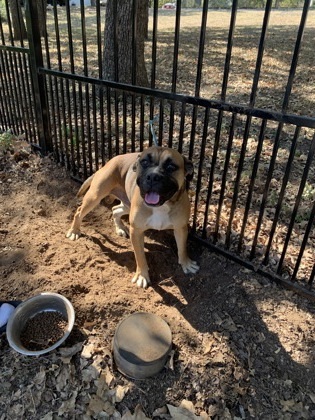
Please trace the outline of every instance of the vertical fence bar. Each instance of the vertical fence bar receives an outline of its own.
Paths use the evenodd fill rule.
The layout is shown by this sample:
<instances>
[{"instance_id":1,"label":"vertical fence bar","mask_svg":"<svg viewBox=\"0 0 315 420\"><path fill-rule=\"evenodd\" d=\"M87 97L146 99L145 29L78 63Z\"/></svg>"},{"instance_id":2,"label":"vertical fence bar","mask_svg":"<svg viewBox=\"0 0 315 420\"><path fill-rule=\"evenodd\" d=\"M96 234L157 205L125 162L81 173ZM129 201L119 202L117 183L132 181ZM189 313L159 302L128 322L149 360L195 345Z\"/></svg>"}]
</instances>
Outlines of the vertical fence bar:
<instances>
[{"instance_id":1,"label":"vertical fence bar","mask_svg":"<svg viewBox=\"0 0 315 420\"><path fill-rule=\"evenodd\" d=\"M231 12L231 13L228 38L227 47L224 70L222 86L221 91L221 100L225 102L229 75L230 69L231 55L232 57L233 42L235 27L236 18L237 14L238 0L233 0Z\"/></svg>"},{"instance_id":2,"label":"vertical fence bar","mask_svg":"<svg viewBox=\"0 0 315 420\"><path fill-rule=\"evenodd\" d=\"M81 145L82 153L82 162L84 178L88 178L87 162L86 155L86 151L84 138L85 126L85 118L84 120L85 114L83 108L83 93L82 82L79 82L78 89L78 102L79 108L78 113L79 111L79 116L80 126L78 126L78 130L77 147L79 149Z\"/></svg>"},{"instance_id":3,"label":"vertical fence bar","mask_svg":"<svg viewBox=\"0 0 315 420\"><path fill-rule=\"evenodd\" d=\"M241 228L240 237L238 246L238 250L240 253L242 245L246 226L246 224L251 204L254 187L257 175L258 168L262 150L264 139L267 122L267 120L263 120L260 131L254 162L252 171L250 184L245 207L243 221ZM252 250L254 250L257 242L252 245ZM257 237L256 240L257 241Z\"/></svg>"},{"instance_id":4,"label":"vertical fence bar","mask_svg":"<svg viewBox=\"0 0 315 420\"><path fill-rule=\"evenodd\" d=\"M100 0L96 0L96 13L97 35L97 40L98 74L98 78L102 80L103 72L103 63L102 44L101 21L101 11ZM105 138L104 109L104 105L103 101L104 97L104 92L103 88L99 88L95 93L95 97L98 93L99 101L100 128L100 132L101 164L104 165L105 163ZM98 153L96 160L99 166L99 158ZM97 154L98 152L98 146L97 148ZM98 169L98 165L96 169ZM96 97L95 101L96 103Z\"/></svg>"},{"instance_id":5,"label":"vertical fence bar","mask_svg":"<svg viewBox=\"0 0 315 420\"><path fill-rule=\"evenodd\" d=\"M108 154L109 159L113 156L112 143L111 136L112 138L112 130L111 111L111 90L110 88L106 88L106 92L107 112L107 126L108 146Z\"/></svg>"},{"instance_id":6,"label":"vertical fence bar","mask_svg":"<svg viewBox=\"0 0 315 420\"><path fill-rule=\"evenodd\" d=\"M43 67L43 59L41 47L41 41L39 33L37 8L35 6L35 0L26 0L25 8L25 12L28 36L29 36L30 61L30 65L33 84L35 103L36 116L39 139L39 145L43 154L45 154L53 150L50 133L48 114L48 108L44 76L38 72L38 68Z\"/></svg>"},{"instance_id":7,"label":"vertical fence bar","mask_svg":"<svg viewBox=\"0 0 315 420\"><path fill-rule=\"evenodd\" d=\"M63 120L65 125L64 101L63 92L63 80L57 80L57 78L54 78L54 87L55 91L56 101L54 101L57 105L57 111L55 115L55 119L57 119L57 127L55 126L55 136L59 136L59 143L57 138L56 139L55 143L57 146L56 155L58 156L58 160L63 164L65 160L65 146L63 140L64 134L66 137L66 128L64 125L64 130L62 130L61 119L61 115L63 112L64 120ZM53 9L54 17L54 21L56 40L57 54L58 66L58 70L62 72L62 59L60 38L59 27L59 23L57 3L55 0ZM59 90L59 84L61 88Z\"/></svg>"},{"instance_id":8,"label":"vertical fence bar","mask_svg":"<svg viewBox=\"0 0 315 420\"><path fill-rule=\"evenodd\" d=\"M133 153L136 149L135 134L135 130L136 112L136 101L135 94L132 94L131 100L132 106L132 120L131 139L131 150Z\"/></svg>"},{"instance_id":9,"label":"vertical fence bar","mask_svg":"<svg viewBox=\"0 0 315 420\"><path fill-rule=\"evenodd\" d=\"M132 84L135 85L137 84L137 55L138 53L137 44L138 18L138 0L133 0L132 5L132 63ZM132 119L131 142L131 149L133 153L136 147L135 144L135 131L136 109L136 102L134 93L131 97L132 115Z\"/></svg>"},{"instance_id":10,"label":"vertical fence bar","mask_svg":"<svg viewBox=\"0 0 315 420\"><path fill-rule=\"evenodd\" d=\"M173 63L172 78L171 91L175 93L176 91L177 78L178 64L179 40L180 30L181 6L181 0L178 0L176 6L176 14L175 23L174 40ZM172 147L173 143L174 118L175 110L174 102L170 102L170 107L169 132L168 143L168 147Z\"/></svg>"},{"instance_id":11,"label":"vertical fence bar","mask_svg":"<svg viewBox=\"0 0 315 420\"><path fill-rule=\"evenodd\" d=\"M183 139L185 126L186 108L186 102L183 102L182 104L181 111L180 122L179 139L178 150L181 154L183 150Z\"/></svg>"},{"instance_id":12,"label":"vertical fence bar","mask_svg":"<svg viewBox=\"0 0 315 420\"><path fill-rule=\"evenodd\" d=\"M309 288L311 288L313 284L315 276L315 265L314 263L313 267L308 283Z\"/></svg>"},{"instance_id":13,"label":"vertical fence bar","mask_svg":"<svg viewBox=\"0 0 315 420\"><path fill-rule=\"evenodd\" d=\"M192 228L193 233L196 229L196 216L198 208L200 191L201 190L202 182L203 165L205 157L205 149L207 141L208 133L209 118L210 112L208 106L205 110L204 122L203 127L203 131L202 140L200 146L198 174L197 179L195 198L194 210L193 215L194 213Z\"/></svg>"},{"instance_id":14,"label":"vertical fence bar","mask_svg":"<svg viewBox=\"0 0 315 420\"><path fill-rule=\"evenodd\" d=\"M205 212L204 223L202 231L202 237L206 239L207 233L206 231L208 218L210 203L210 201L212 194L214 179L215 170L217 159L220 141L220 136L222 120L222 113L221 115L220 124L219 126L217 125L214 142L213 151L212 155L211 166L208 182L208 187L206 201Z\"/></svg>"},{"instance_id":15,"label":"vertical fence bar","mask_svg":"<svg viewBox=\"0 0 315 420\"><path fill-rule=\"evenodd\" d=\"M162 146L163 144L163 136L164 132L163 128L164 122L164 101L162 98L159 103L160 103L159 110L159 131L158 142L159 146Z\"/></svg>"},{"instance_id":16,"label":"vertical fence bar","mask_svg":"<svg viewBox=\"0 0 315 420\"><path fill-rule=\"evenodd\" d=\"M154 0L153 9L153 23L152 40L151 71L151 77L150 86L153 90L155 88L156 80L156 67L157 45L157 37L158 15L158 10L159 2L158 0ZM153 120L154 114L154 100L151 96L150 99L150 120ZM149 145L152 145L152 134L150 129L149 132Z\"/></svg>"},{"instance_id":17,"label":"vertical fence bar","mask_svg":"<svg viewBox=\"0 0 315 420\"><path fill-rule=\"evenodd\" d=\"M203 5L202 17L200 34L199 47L198 59L196 76L195 87L195 96L199 97L200 95L200 89L202 76L203 60L204 56L205 40L207 24L208 11L209 7L209 0L204 0Z\"/></svg>"},{"instance_id":18,"label":"vertical fence bar","mask_svg":"<svg viewBox=\"0 0 315 420\"><path fill-rule=\"evenodd\" d=\"M93 172L92 144L91 137L91 129L90 106L90 96L89 85L87 82L84 87L84 103L86 111L85 114L86 128L86 132L82 130L82 146L85 150L87 142L87 150L89 166L89 174L91 175ZM82 49L84 69L84 75L87 76L89 75L88 64L87 44L86 25L85 9L84 0L80 0L81 20ZM82 102L80 106L83 106Z\"/></svg>"},{"instance_id":19,"label":"vertical fence bar","mask_svg":"<svg viewBox=\"0 0 315 420\"><path fill-rule=\"evenodd\" d=\"M77 103L78 95L77 97L76 83L72 79L71 84L72 108L70 102L70 85L68 85L69 99L69 103L68 108L69 110L73 109L74 125L74 130L72 124L72 116L69 112L70 130L71 153L73 157L73 174L75 175L79 172L81 165L81 158L79 137L78 120L78 108ZM70 73L75 74L74 56L72 28L72 23L70 10L70 6L69 2L66 2L67 31L68 35L69 43L69 53L70 69Z\"/></svg>"},{"instance_id":20,"label":"vertical fence bar","mask_svg":"<svg viewBox=\"0 0 315 420\"><path fill-rule=\"evenodd\" d=\"M284 97L282 109L283 111L287 110L295 76L298 63L299 55L307 18L311 0L305 0L304 3L301 19L294 50L293 56L289 73L288 80Z\"/></svg>"},{"instance_id":21,"label":"vertical fence bar","mask_svg":"<svg viewBox=\"0 0 315 420\"><path fill-rule=\"evenodd\" d=\"M132 44L131 42L132 50L132 60L131 79L131 83L136 86L137 74L137 44L136 40L137 36L137 0L132 0L131 15L132 15L131 19L132 23Z\"/></svg>"},{"instance_id":22,"label":"vertical fence bar","mask_svg":"<svg viewBox=\"0 0 315 420\"><path fill-rule=\"evenodd\" d=\"M122 119L123 133L122 138L123 136L123 153L126 153L127 151L127 96L125 92L124 91L122 95L123 103L123 115Z\"/></svg>"},{"instance_id":23,"label":"vertical fence bar","mask_svg":"<svg viewBox=\"0 0 315 420\"><path fill-rule=\"evenodd\" d=\"M202 20L200 32L199 45L198 61L197 65L195 87L195 96L200 96L200 91L202 72L203 61L205 42L206 27L207 21L209 1L208 0L204 0L203 8L202 13ZM193 154L195 139L196 124L197 118L198 107L194 106L193 110L192 121L192 125L190 141L189 156L190 160L192 158Z\"/></svg>"},{"instance_id":24,"label":"vertical fence bar","mask_svg":"<svg viewBox=\"0 0 315 420\"><path fill-rule=\"evenodd\" d=\"M144 149L143 148L144 142L144 135L145 117L145 100L143 96L144 95L141 95L140 104L140 150Z\"/></svg>"},{"instance_id":25,"label":"vertical fence bar","mask_svg":"<svg viewBox=\"0 0 315 420\"><path fill-rule=\"evenodd\" d=\"M230 162L232 147L234 137L236 117L236 113L232 113L232 119L230 125L228 142L226 152L224 167L222 178L218 207L215 228L213 243L217 242L219 230L221 213L225 194L226 183L227 181L228 169Z\"/></svg>"}]
</instances>

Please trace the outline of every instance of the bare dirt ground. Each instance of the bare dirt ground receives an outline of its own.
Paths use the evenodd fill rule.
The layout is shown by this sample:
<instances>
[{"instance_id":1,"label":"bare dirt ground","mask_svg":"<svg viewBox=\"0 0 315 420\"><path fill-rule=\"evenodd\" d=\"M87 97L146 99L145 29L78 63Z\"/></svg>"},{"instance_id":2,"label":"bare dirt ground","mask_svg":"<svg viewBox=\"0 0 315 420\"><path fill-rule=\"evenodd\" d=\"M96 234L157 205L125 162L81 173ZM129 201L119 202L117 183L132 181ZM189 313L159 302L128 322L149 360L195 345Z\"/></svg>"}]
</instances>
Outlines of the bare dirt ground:
<instances>
[{"instance_id":1,"label":"bare dirt ground","mask_svg":"<svg viewBox=\"0 0 315 420\"><path fill-rule=\"evenodd\" d=\"M64 347L44 356L34 358L20 355L10 348L3 333L0 342L0 419L91 419L114 418L132 419L157 418L191 419L199 417L217 419L315 419L315 394L314 305L300 297L190 242L190 254L200 262L200 272L194 276L185 276L177 264L174 239L171 233L148 233L146 240L146 249L151 271L152 285L148 290L139 289L130 283L135 264L129 241L115 235L109 209L102 205L89 215L83 225L83 235L75 244L64 237L77 204L75 197L79 185L71 180L63 169L48 158L41 158L18 149L0 157L0 276L0 300L24 300L42 291L53 291L63 294L73 303L76 313L76 326ZM130 380L117 371L111 353L111 343L118 321L137 311L151 312L164 318L170 326L173 336L173 353L165 368L156 377L145 380Z\"/></svg>"}]
</instances>

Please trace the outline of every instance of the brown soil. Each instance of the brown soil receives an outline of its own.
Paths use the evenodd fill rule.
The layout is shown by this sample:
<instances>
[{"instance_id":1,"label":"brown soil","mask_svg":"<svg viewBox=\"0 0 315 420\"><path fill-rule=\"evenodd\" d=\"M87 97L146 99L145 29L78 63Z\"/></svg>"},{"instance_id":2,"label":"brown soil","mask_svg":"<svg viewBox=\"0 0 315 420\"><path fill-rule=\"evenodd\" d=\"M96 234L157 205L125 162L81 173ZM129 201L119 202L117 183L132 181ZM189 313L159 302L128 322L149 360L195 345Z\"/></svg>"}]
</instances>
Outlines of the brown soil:
<instances>
[{"instance_id":1,"label":"brown soil","mask_svg":"<svg viewBox=\"0 0 315 420\"><path fill-rule=\"evenodd\" d=\"M0 345L0 420L23 418L28 419L43 419L160 418L187 418L246 419L315 419L315 393L314 306L300 297L193 243L189 244L190 254L201 264L198 275L185 277L177 263L175 243L171 232L149 232L146 239L146 248L153 286L146 290L139 289L130 283L135 264L129 240L115 236L110 209L100 205L83 223L83 236L76 242L67 241L65 234L78 203L75 197L79 185L71 180L65 171L48 158L42 159L30 153L17 153L0 156L0 276L0 300L24 300L43 291L52 291L64 294L72 303L76 312L76 326L63 348L37 358L23 356L13 351L2 333ZM111 344L117 324L128 315L138 311L150 312L165 318L173 333L173 351L166 367L155 378L131 381L118 372L112 359Z\"/></svg>"}]
</instances>

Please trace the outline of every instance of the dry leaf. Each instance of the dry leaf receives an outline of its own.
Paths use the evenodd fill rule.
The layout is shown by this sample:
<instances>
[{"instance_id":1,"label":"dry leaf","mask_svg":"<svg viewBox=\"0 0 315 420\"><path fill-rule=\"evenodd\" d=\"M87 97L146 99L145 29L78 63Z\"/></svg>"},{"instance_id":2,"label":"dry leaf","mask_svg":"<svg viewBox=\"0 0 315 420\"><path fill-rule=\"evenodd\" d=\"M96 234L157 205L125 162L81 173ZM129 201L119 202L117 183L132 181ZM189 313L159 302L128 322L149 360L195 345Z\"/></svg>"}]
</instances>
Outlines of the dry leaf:
<instances>
[{"instance_id":1,"label":"dry leaf","mask_svg":"<svg viewBox=\"0 0 315 420\"><path fill-rule=\"evenodd\" d=\"M56 377L56 388L58 391L62 391L66 386L70 378L70 369L68 365L63 365L59 373Z\"/></svg>"},{"instance_id":2,"label":"dry leaf","mask_svg":"<svg viewBox=\"0 0 315 420\"><path fill-rule=\"evenodd\" d=\"M113 386L114 382L115 384L115 379L114 375L113 375L107 365L103 373L101 374L104 375L105 373L105 381L109 387Z\"/></svg>"},{"instance_id":3,"label":"dry leaf","mask_svg":"<svg viewBox=\"0 0 315 420\"><path fill-rule=\"evenodd\" d=\"M48 413L44 416L40 419L42 420L53 420L53 414L54 413L50 412Z\"/></svg>"},{"instance_id":4,"label":"dry leaf","mask_svg":"<svg viewBox=\"0 0 315 420\"><path fill-rule=\"evenodd\" d=\"M39 389L43 387L44 386L43 383L45 382L46 378L46 371L44 367L42 366L41 365L40 372L37 373L33 379L33 383L35 384L37 389Z\"/></svg>"},{"instance_id":5,"label":"dry leaf","mask_svg":"<svg viewBox=\"0 0 315 420\"><path fill-rule=\"evenodd\" d=\"M66 413L70 413L74 411L75 409L75 405L78 392L76 391L74 391L71 396L70 398L63 402L58 411L58 415L61 416Z\"/></svg>"},{"instance_id":6,"label":"dry leaf","mask_svg":"<svg viewBox=\"0 0 315 420\"><path fill-rule=\"evenodd\" d=\"M166 368L168 368L172 370L173 372L174 370L174 360L175 350L171 350L170 355L169 353L169 357L166 364Z\"/></svg>"},{"instance_id":7,"label":"dry leaf","mask_svg":"<svg viewBox=\"0 0 315 420\"><path fill-rule=\"evenodd\" d=\"M85 346L84 344L81 355L82 358L86 358L88 359L92 357L92 356L95 352L95 344L93 343L87 343Z\"/></svg>"},{"instance_id":8,"label":"dry leaf","mask_svg":"<svg viewBox=\"0 0 315 420\"><path fill-rule=\"evenodd\" d=\"M193 403L187 400L183 400L178 408L171 405L167 404L168 409L170 414L174 420L191 420L200 419L200 417L195 415L194 412L194 407Z\"/></svg>"},{"instance_id":9,"label":"dry leaf","mask_svg":"<svg viewBox=\"0 0 315 420\"><path fill-rule=\"evenodd\" d=\"M109 395L111 396L111 401L114 403L121 402L126 394L129 390L130 389L129 385L124 386L118 385L117 387L112 390L109 391Z\"/></svg>"},{"instance_id":10,"label":"dry leaf","mask_svg":"<svg viewBox=\"0 0 315 420\"><path fill-rule=\"evenodd\" d=\"M161 407L155 410L152 415L154 417L163 417L163 416L168 414L168 411L167 406L162 406L164 407Z\"/></svg>"},{"instance_id":11,"label":"dry leaf","mask_svg":"<svg viewBox=\"0 0 315 420\"><path fill-rule=\"evenodd\" d=\"M108 401L104 401L103 399L96 395L92 395L91 399L89 403L89 410L94 414L98 414L102 412L106 412L108 415L112 415L115 411L115 407Z\"/></svg>"},{"instance_id":12,"label":"dry leaf","mask_svg":"<svg viewBox=\"0 0 315 420\"><path fill-rule=\"evenodd\" d=\"M142 407L138 404L135 409L135 410L134 414L130 414L132 413L128 410L125 412L121 419L122 420L150 420L143 412Z\"/></svg>"},{"instance_id":13,"label":"dry leaf","mask_svg":"<svg viewBox=\"0 0 315 420\"><path fill-rule=\"evenodd\" d=\"M65 347L61 348L58 350L61 357L67 358L71 357L70 358L79 352L80 352L83 346L83 343L81 342L76 344L71 347Z\"/></svg>"},{"instance_id":14,"label":"dry leaf","mask_svg":"<svg viewBox=\"0 0 315 420\"><path fill-rule=\"evenodd\" d=\"M96 380L99 376L99 372L91 365L90 365L81 370L82 376L82 381L86 383L88 383L92 381L92 380Z\"/></svg>"}]
</instances>

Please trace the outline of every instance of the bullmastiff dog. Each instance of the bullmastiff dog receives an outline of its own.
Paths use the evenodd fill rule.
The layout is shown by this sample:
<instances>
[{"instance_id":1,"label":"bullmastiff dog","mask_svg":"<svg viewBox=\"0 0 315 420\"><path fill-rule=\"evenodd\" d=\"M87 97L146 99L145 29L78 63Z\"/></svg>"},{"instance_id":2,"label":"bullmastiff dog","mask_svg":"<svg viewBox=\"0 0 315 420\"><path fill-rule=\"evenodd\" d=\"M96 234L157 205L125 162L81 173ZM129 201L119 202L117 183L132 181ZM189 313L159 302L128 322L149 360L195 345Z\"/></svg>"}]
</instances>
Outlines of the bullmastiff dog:
<instances>
[{"instance_id":1,"label":"bullmastiff dog","mask_svg":"<svg viewBox=\"0 0 315 420\"><path fill-rule=\"evenodd\" d=\"M149 272L144 250L144 232L149 229L164 230L173 228L178 251L178 262L182 266L184 273L196 273L199 268L196 262L191 260L187 254L188 223L190 212L190 205L186 187L186 178L193 175L193 164L176 150L154 146L139 153L132 153L116 156L109 161L100 169L83 183L77 195L79 197L84 195L82 205L77 208L71 227L65 236L74 241L80 237L80 228L83 218L107 196L113 196L120 200L120 204L113 207L112 212L117 235L130 237L134 252L137 266L132 282L145 289L150 283ZM130 233L121 219L124 215L129 215Z\"/></svg>"}]
</instances>

